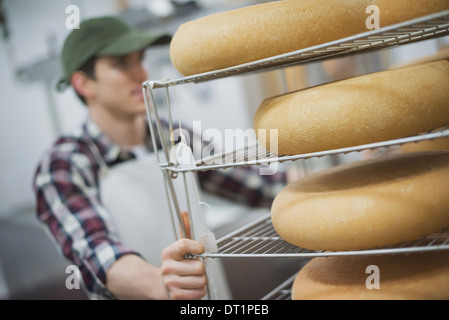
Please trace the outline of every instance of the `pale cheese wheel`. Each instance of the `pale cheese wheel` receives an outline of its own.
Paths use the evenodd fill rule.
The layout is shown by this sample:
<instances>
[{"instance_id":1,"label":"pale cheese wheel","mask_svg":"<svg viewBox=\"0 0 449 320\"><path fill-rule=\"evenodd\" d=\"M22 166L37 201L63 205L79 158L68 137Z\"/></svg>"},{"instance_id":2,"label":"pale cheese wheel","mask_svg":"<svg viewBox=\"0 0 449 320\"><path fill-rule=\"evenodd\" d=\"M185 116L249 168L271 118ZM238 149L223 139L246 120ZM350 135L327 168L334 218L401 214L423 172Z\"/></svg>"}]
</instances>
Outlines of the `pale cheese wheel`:
<instances>
[{"instance_id":1,"label":"pale cheese wheel","mask_svg":"<svg viewBox=\"0 0 449 320\"><path fill-rule=\"evenodd\" d=\"M371 13L366 13L368 5L377 5L379 9L381 27L423 16L449 9L449 2L444 0L373 0L343 1L339 0L290 0L286 1L277 1L240 8L206 16L182 24L175 33L170 45L170 57L174 66L182 75L186 76L229 67L309 47L367 31L366 22Z\"/></svg>"},{"instance_id":2,"label":"pale cheese wheel","mask_svg":"<svg viewBox=\"0 0 449 320\"><path fill-rule=\"evenodd\" d=\"M281 238L290 243L306 249L339 251L368 249L396 244L401 242L415 239L440 230L449 226L449 151L444 151L401 154L382 158L358 161L330 168L310 175L286 186L275 198L272 204L271 213L273 226Z\"/></svg>"},{"instance_id":3,"label":"pale cheese wheel","mask_svg":"<svg viewBox=\"0 0 449 320\"><path fill-rule=\"evenodd\" d=\"M433 62L384 71L335 82L286 94L264 100L255 114L254 125L260 143L273 153L284 155L302 154L366 144L405 137L429 131L449 124L449 60ZM277 138L270 137L270 132L277 132ZM266 137L260 133L266 133Z\"/></svg>"},{"instance_id":4,"label":"pale cheese wheel","mask_svg":"<svg viewBox=\"0 0 449 320\"><path fill-rule=\"evenodd\" d=\"M445 251L436 251L433 252L389 255L321 257L315 258L309 262L299 271L292 285L292 300L449 300L449 254Z\"/></svg>"}]
</instances>

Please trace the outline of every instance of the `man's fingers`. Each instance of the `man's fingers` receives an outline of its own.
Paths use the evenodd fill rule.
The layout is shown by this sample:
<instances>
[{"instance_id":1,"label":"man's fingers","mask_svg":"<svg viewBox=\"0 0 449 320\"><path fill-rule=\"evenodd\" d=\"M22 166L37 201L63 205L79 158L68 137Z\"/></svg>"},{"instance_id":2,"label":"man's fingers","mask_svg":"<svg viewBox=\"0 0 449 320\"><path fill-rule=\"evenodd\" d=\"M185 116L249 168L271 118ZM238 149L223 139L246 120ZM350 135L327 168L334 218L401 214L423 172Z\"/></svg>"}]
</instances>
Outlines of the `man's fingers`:
<instances>
[{"instance_id":1,"label":"man's fingers","mask_svg":"<svg viewBox=\"0 0 449 320\"><path fill-rule=\"evenodd\" d=\"M207 292L207 288L204 286L205 287L194 289L173 288L172 290L169 290L169 295L170 299L177 300L196 300L201 298L205 296Z\"/></svg>"},{"instance_id":2,"label":"man's fingers","mask_svg":"<svg viewBox=\"0 0 449 320\"><path fill-rule=\"evenodd\" d=\"M184 238L177 241L173 243L162 251L162 260L168 260L170 259L179 261L184 259L185 254L189 253L194 254L200 254L204 252L204 248L202 244L196 241L189 239Z\"/></svg>"},{"instance_id":3,"label":"man's fingers","mask_svg":"<svg viewBox=\"0 0 449 320\"><path fill-rule=\"evenodd\" d=\"M169 275L164 278L164 282L166 286L169 290L173 290L173 288L192 289L200 289L206 286L207 282L206 277L205 275L191 276L185 276Z\"/></svg>"},{"instance_id":4,"label":"man's fingers","mask_svg":"<svg viewBox=\"0 0 449 320\"><path fill-rule=\"evenodd\" d=\"M203 262L199 260L190 260L183 258L187 253L196 254L200 254L204 252L204 247L200 242L184 238L173 243L162 251L162 262L161 271L170 299L186 299L190 300L199 299L205 295L207 291L207 280L205 270L205 266Z\"/></svg>"},{"instance_id":5,"label":"man's fingers","mask_svg":"<svg viewBox=\"0 0 449 320\"><path fill-rule=\"evenodd\" d=\"M168 260L164 261L161 267L161 271L163 275L175 274L181 276L186 276L205 275L205 268L204 264L200 261L196 260L184 260L182 261Z\"/></svg>"},{"instance_id":6,"label":"man's fingers","mask_svg":"<svg viewBox=\"0 0 449 320\"><path fill-rule=\"evenodd\" d=\"M176 300L185 299L193 300L194 299L199 299L205 295L207 290L207 278L205 272L205 266L200 260L182 260L178 261L170 259L168 260L164 260L161 267L161 271L164 280L164 284L168 291L169 297Z\"/></svg>"}]
</instances>

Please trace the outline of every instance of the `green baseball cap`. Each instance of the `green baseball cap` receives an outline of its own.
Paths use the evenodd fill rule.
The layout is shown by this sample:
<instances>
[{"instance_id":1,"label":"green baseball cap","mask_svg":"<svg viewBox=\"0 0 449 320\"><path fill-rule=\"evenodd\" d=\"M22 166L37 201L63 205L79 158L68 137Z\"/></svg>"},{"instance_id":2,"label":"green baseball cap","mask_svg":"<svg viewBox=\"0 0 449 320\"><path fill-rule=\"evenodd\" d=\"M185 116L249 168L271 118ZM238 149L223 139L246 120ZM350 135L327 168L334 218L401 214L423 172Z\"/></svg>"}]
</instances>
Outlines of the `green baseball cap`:
<instances>
[{"instance_id":1,"label":"green baseball cap","mask_svg":"<svg viewBox=\"0 0 449 320\"><path fill-rule=\"evenodd\" d=\"M92 18L84 21L80 24L79 29L74 29L68 36L65 41L61 54L62 66L64 74L56 86L60 92L70 85L70 78L73 73L91 58L95 56L108 55L112 56L119 55L125 55L148 47L153 45L170 43L171 35L159 32L141 31L134 28L115 16L107 16L105 17Z\"/></svg>"}]
</instances>

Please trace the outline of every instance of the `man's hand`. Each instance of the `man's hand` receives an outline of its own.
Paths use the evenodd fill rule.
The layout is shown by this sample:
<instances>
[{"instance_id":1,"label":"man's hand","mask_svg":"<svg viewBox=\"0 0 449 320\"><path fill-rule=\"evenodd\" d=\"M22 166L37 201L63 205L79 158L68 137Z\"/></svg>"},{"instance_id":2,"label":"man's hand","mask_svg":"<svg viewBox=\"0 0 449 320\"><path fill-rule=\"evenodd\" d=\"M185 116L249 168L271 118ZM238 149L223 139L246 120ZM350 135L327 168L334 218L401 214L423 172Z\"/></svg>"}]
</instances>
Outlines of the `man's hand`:
<instances>
[{"instance_id":1,"label":"man's hand","mask_svg":"<svg viewBox=\"0 0 449 320\"><path fill-rule=\"evenodd\" d=\"M201 243L188 239L180 239L163 250L162 255L162 265L161 270L164 283L168 291L168 296L170 299L183 300L192 300L202 298L206 293L206 285L207 281L206 277L204 264L198 260L189 260L184 258L186 253L199 254L203 253L204 249Z\"/></svg>"},{"instance_id":2,"label":"man's hand","mask_svg":"<svg viewBox=\"0 0 449 320\"><path fill-rule=\"evenodd\" d=\"M190 239L190 227L187 212L183 212L181 215L187 230L186 238L176 241L162 251L162 265L160 268L150 264L145 260L138 256L133 254L126 255L114 262L107 272L107 288L119 299L177 299L192 300L202 298L206 293L206 277L204 264L198 260L189 260L184 258L185 254L189 253L194 254L200 254L204 252L204 248L202 244L196 241Z\"/></svg>"},{"instance_id":3,"label":"man's hand","mask_svg":"<svg viewBox=\"0 0 449 320\"><path fill-rule=\"evenodd\" d=\"M200 254L204 252L204 248L201 243L191 240L191 235L189 217L187 212L181 212L181 216L186 230L185 238L177 241L162 251L162 265L161 270L164 283L168 291L168 295L170 299L183 300L188 300L199 299L206 294L206 283L207 283L204 264L200 261L196 260L189 260L184 258L185 254L189 253L194 254Z\"/></svg>"},{"instance_id":4,"label":"man's hand","mask_svg":"<svg viewBox=\"0 0 449 320\"><path fill-rule=\"evenodd\" d=\"M199 254L203 253L204 249L201 243L188 239L182 239L173 243L162 251L162 265L160 268L150 264L145 260L138 256L133 254L126 255L114 262L107 272L107 288L119 299L179 299L190 300L202 298L206 293L206 277L204 264L198 260L188 260L183 258L186 253Z\"/></svg>"}]
</instances>

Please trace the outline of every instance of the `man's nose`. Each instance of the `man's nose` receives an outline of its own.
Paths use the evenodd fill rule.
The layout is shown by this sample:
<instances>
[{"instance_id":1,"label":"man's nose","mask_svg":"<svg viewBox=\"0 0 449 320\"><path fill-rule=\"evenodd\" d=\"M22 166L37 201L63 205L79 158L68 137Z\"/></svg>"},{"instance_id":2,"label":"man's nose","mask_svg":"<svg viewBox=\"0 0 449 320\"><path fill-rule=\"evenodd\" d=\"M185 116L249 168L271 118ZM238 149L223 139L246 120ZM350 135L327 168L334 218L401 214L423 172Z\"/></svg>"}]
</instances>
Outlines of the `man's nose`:
<instances>
[{"instance_id":1,"label":"man's nose","mask_svg":"<svg viewBox=\"0 0 449 320\"><path fill-rule=\"evenodd\" d=\"M143 82L147 80L148 76L147 72L144 67L143 64L139 63L139 64L134 67L136 68L133 68L133 77L136 81L141 82Z\"/></svg>"}]
</instances>

